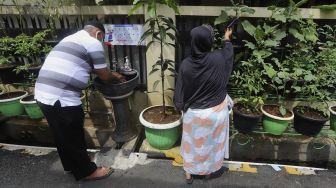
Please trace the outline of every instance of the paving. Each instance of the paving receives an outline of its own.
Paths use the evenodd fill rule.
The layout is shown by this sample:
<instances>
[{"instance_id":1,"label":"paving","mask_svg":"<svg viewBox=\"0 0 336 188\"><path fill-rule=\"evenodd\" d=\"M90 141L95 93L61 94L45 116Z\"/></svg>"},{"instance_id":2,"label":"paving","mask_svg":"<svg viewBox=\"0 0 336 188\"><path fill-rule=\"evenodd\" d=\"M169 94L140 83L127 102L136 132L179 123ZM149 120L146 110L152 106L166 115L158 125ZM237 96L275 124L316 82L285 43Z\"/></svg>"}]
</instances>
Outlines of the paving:
<instances>
[{"instance_id":1,"label":"paving","mask_svg":"<svg viewBox=\"0 0 336 188\"><path fill-rule=\"evenodd\" d=\"M154 159L149 159L145 153L130 153L124 150L118 150L107 148L100 150L90 150L90 153L98 165L111 166L117 170L108 178L102 180L89 182L80 181L76 181L72 175L63 171L58 155L54 148L23 146L4 144L0 144L0 187L32 187L36 188L43 187L55 187L59 188L68 187L130 187L156 187L243 187L277 187L281 188L290 187L314 187L325 188L334 187L336 182L336 170L329 169L312 168L271 164L245 163L230 161L225 162L224 166L229 167L228 171L218 178L214 179L195 179L192 185L186 185L184 177L182 167L177 165L172 160Z\"/></svg>"}]
</instances>

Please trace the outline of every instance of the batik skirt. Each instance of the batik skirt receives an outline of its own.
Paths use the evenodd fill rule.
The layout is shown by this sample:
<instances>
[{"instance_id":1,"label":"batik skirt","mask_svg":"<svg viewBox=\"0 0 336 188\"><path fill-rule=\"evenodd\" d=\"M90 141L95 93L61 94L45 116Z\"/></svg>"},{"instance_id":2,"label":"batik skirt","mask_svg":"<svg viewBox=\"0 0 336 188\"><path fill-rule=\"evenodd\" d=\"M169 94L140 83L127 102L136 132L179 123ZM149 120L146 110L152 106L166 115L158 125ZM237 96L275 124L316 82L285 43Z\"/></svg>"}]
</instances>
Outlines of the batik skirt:
<instances>
[{"instance_id":1,"label":"batik skirt","mask_svg":"<svg viewBox=\"0 0 336 188\"><path fill-rule=\"evenodd\" d=\"M207 175L218 170L222 167L224 158L229 158L229 108L231 108L233 103L230 97L227 95L224 101L220 105L206 109L188 109L183 118L183 130L181 148L181 154L183 158L183 168L188 173L196 175Z\"/></svg>"}]
</instances>

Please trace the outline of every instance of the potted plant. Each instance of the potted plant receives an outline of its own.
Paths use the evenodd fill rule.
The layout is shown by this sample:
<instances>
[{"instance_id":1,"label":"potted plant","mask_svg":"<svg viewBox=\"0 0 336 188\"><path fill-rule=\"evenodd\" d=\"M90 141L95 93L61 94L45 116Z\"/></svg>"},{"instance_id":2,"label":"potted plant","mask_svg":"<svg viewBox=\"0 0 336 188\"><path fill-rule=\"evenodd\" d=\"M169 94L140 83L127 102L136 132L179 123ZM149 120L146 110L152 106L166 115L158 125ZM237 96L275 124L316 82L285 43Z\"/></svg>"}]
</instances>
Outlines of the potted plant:
<instances>
[{"instance_id":1,"label":"potted plant","mask_svg":"<svg viewBox=\"0 0 336 188\"><path fill-rule=\"evenodd\" d=\"M331 94L329 95L335 94L336 90L336 35L336 25L332 26L328 25L326 25L321 28L317 29L320 35L321 40L322 41L318 42L320 51L319 50L317 57L319 63L323 64L319 66L322 72L326 77L321 84L323 88L328 90L327 91ZM336 105L331 105L330 107L329 105L330 117L330 128L335 131L336 131Z\"/></svg>"},{"instance_id":2,"label":"potted plant","mask_svg":"<svg viewBox=\"0 0 336 188\"><path fill-rule=\"evenodd\" d=\"M51 48L52 47L44 43L44 41L47 35L50 30L45 30L35 34L35 35L31 37L24 34L19 35L15 38L16 42L16 49L15 54L22 57L23 59L23 64L19 66L16 67L15 70L17 73L24 72L25 74L26 80L29 76L33 78L37 77L39 71L42 65L42 59L46 54L50 52Z\"/></svg>"},{"instance_id":3,"label":"potted plant","mask_svg":"<svg viewBox=\"0 0 336 188\"><path fill-rule=\"evenodd\" d=\"M321 130L324 125L328 120L327 109L327 101L329 101L330 92L328 92L327 87L324 87L329 78L328 73L331 66L324 66L323 62L320 62L316 67L318 72L313 80L309 82L309 84L305 83L301 88L301 93L307 97L307 104L303 105L297 106L293 109L294 113L294 129L298 132L304 135L309 136L314 136L318 134ZM335 65L333 68L336 69Z\"/></svg>"},{"instance_id":4,"label":"potted plant","mask_svg":"<svg viewBox=\"0 0 336 188\"><path fill-rule=\"evenodd\" d=\"M0 79L3 84L9 84L15 82L19 82L24 79L22 74L16 75L15 71L14 70L16 66L16 62L14 57L13 57L15 50L15 41L13 38L9 37L4 37L0 38Z\"/></svg>"},{"instance_id":5,"label":"potted plant","mask_svg":"<svg viewBox=\"0 0 336 188\"><path fill-rule=\"evenodd\" d=\"M284 125L281 130L284 131L288 125L285 120L289 121L294 117L292 112L285 109L285 100L302 91L301 89L303 85L307 85L315 79L315 63L314 45L318 39L316 31L316 25L312 19L302 19L298 8L308 0L302 0L296 4L294 1L290 1L288 7L281 9L273 6L268 8L272 11L271 17L277 22L282 25L284 30L286 31L284 43L286 56L284 58L281 62L277 59L273 58L274 62L264 65L266 75L270 78L270 86L274 89L278 103L278 107L272 106L273 107L262 108L263 112L267 111L267 109L280 116L286 116L279 119ZM264 118L264 126L266 130L270 128L266 125L267 119ZM278 135L282 134L279 129ZM264 117L270 117L269 115Z\"/></svg>"},{"instance_id":6,"label":"potted plant","mask_svg":"<svg viewBox=\"0 0 336 188\"><path fill-rule=\"evenodd\" d=\"M145 133L148 143L152 146L159 149L168 149L173 146L181 135L180 131L181 119L182 115L181 112L176 111L174 107L166 104L165 96L167 90L172 90L169 88L167 89L165 85L166 76L168 76L169 71L171 75L175 75L174 61L169 59L164 58L163 50L168 46L176 47L172 42L176 41L175 34L177 31L171 18L158 14L157 10L157 6L162 5L166 5L173 9L175 13L179 13L177 2L174 0L159 1L153 0L147 0L143 1L135 0L133 3L133 7L128 14L130 15L137 9L145 4L149 5L147 9L149 16L145 23L148 29L142 34L141 41L147 40L148 41L146 48L147 49L151 46L156 45L160 50L160 55L149 74L158 73L161 79L154 82L153 89L155 90L158 84L161 83L162 105L148 107L142 111L139 117L140 121L145 127Z\"/></svg>"},{"instance_id":7,"label":"potted plant","mask_svg":"<svg viewBox=\"0 0 336 188\"><path fill-rule=\"evenodd\" d=\"M251 55L248 61L243 61L242 65L244 68L241 73L245 78L240 78L246 80L245 85L242 85L248 93L254 92L256 98L255 101L258 101L259 105L263 104L263 98L271 94L269 91L275 91L277 101L276 105L265 105L261 106L261 110L264 115L263 122L264 129L268 132L275 135L281 135L286 129L288 125L288 120L292 119L293 114L284 107L284 95L285 93L284 86L286 82L286 73L285 69L281 70L281 66L279 60L272 56L275 48L279 46L281 41L286 35L284 30L279 28L279 25L268 25L266 22L262 23L256 27L252 25L249 21L246 20L242 22L243 29L253 37L254 41L244 41L247 48L251 51ZM235 71L233 75L235 76L240 75L240 72Z\"/></svg>"}]
</instances>

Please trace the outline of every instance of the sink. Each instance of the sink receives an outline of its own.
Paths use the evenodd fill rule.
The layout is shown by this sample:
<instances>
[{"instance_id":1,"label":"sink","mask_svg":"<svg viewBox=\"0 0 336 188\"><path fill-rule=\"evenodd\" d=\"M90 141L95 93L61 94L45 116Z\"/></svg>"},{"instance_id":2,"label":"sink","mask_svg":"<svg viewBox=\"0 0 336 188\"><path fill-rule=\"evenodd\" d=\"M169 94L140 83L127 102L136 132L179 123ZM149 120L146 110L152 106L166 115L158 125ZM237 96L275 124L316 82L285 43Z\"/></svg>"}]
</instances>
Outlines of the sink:
<instances>
[{"instance_id":1,"label":"sink","mask_svg":"<svg viewBox=\"0 0 336 188\"><path fill-rule=\"evenodd\" d=\"M107 98L112 100L115 99L121 99L126 98L131 95L138 82L139 78L139 74L137 71L136 74L132 75L124 75L127 81L123 83L115 83L111 82L109 83L105 83L98 77L95 78L93 83L94 83L95 88L100 92Z\"/></svg>"},{"instance_id":2,"label":"sink","mask_svg":"<svg viewBox=\"0 0 336 188\"><path fill-rule=\"evenodd\" d=\"M130 119L131 113L130 102L129 104L128 98L133 92L134 89L138 83L139 77L139 73L134 70L134 74L128 75L124 75L127 81L123 83L112 83L114 82L107 83L103 82L98 76L94 79L93 83L96 89L104 95L104 97L111 100L113 107L114 115L116 124L116 128L112 134L112 139L118 143L124 143L131 140L137 136L138 132L136 127L134 123L132 123Z\"/></svg>"}]
</instances>

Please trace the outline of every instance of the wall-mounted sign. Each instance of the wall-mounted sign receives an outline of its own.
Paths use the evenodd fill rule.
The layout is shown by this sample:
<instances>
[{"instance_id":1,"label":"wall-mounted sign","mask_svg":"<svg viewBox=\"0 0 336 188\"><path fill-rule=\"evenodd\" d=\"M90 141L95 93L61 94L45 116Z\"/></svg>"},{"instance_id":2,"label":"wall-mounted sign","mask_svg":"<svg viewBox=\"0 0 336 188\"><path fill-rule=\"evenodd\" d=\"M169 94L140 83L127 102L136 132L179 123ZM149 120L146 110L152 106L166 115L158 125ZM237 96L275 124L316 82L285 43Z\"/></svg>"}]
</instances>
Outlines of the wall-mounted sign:
<instances>
[{"instance_id":1,"label":"wall-mounted sign","mask_svg":"<svg viewBox=\"0 0 336 188\"><path fill-rule=\"evenodd\" d=\"M105 30L106 32L104 41L106 45L145 45L143 41L141 44L139 44L139 43L141 36L143 33L143 25L137 24L104 24Z\"/></svg>"}]
</instances>

